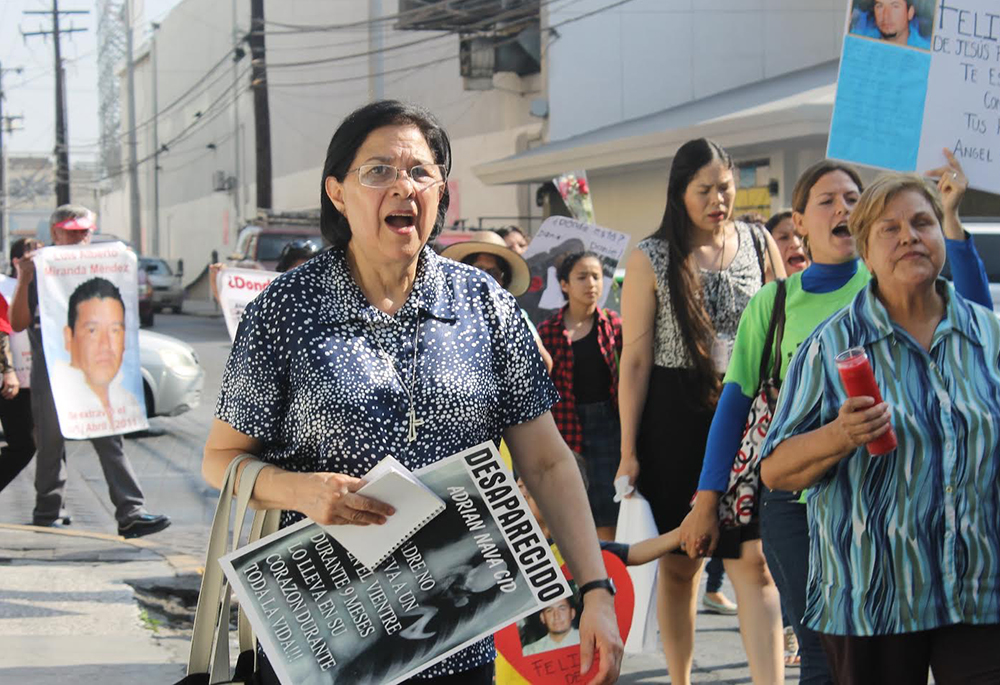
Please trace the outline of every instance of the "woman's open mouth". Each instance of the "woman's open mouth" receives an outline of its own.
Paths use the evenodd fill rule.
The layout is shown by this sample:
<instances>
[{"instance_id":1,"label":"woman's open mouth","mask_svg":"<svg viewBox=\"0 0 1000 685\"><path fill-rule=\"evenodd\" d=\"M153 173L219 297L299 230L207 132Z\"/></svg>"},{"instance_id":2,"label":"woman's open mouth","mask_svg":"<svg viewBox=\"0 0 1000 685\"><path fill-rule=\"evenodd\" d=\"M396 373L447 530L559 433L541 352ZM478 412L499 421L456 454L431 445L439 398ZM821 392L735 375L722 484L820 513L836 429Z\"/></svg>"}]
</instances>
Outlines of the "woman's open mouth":
<instances>
[{"instance_id":1,"label":"woman's open mouth","mask_svg":"<svg viewBox=\"0 0 1000 685\"><path fill-rule=\"evenodd\" d=\"M721 211L715 211L717 212L712 212L707 215L710 220L715 221L722 221L725 217L725 212Z\"/></svg>"},{"instance_id":2,"label":"woman's open mouth","mask_svg":"<svg viewBox=\"0 0 1000 685\"><path fill-rule=\"evenodd\" d=\"M801 266L805 264L807 260L805 256L801 254L796 254L794 255L790 255L787 259L788 264L791 266Z\"/></svg>"},{"instance_id":3,"label":"woman's open mouth","mask_svg":"<svg viewBox=\"0 0 1000 685\"><path fill-rule=\"evenodd\" d=\"M415 218L414 214L400 213L389 214L385 219L385 223L396 232L402 234L406 234L412 232L415 228Z\"/></svg>"},{"instance_id":4,"label":"woman's open mouth","mask_svg":"<svg viewBox=\"0 0 1000 685\"><path fill-rule=\"evenodd\" d=\"M851 236L847 223L844 222L835 226L832 232L833 236L840 238L850 238Z\"/></svg>"}]
</instances>

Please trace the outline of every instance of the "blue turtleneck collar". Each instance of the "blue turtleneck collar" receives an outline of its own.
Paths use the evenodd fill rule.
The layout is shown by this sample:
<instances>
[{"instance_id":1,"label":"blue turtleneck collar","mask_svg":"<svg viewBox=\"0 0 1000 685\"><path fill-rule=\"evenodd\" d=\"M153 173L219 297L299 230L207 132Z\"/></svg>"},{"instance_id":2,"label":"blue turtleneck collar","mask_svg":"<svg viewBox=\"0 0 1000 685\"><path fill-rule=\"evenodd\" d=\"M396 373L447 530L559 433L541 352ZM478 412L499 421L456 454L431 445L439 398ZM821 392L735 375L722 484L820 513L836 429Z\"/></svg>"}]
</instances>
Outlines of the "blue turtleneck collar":
<instances>
[{"instance_id":1,"label":"blue turtleneck collar","mask_svg":"<svg viewBox=\"0 0 1000 685\"><path fill-rule=\"evenodd\" d=\"M839 264L829 264L813 263L802 272L801 283L804 290L811 293L821 294L835 291L844 286L856 273L859 259L855 259Z\"/></svg>"}]
</instances>

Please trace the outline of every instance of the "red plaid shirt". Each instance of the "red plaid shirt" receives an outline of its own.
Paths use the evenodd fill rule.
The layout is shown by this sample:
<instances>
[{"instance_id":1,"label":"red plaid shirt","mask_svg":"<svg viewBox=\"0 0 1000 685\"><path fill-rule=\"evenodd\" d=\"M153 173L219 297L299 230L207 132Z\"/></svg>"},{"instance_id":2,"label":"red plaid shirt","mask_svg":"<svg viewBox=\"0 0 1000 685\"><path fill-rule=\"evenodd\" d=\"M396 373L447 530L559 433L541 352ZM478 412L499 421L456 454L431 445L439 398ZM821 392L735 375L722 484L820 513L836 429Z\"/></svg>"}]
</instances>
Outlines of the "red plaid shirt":
<instances>
[{"instance_id":1,"label":"red plaid shirt","mask_svg":"<svg viewBox=\"0 0 1000 685\"><path fill-rule=\"evenodd\" d=\"M552 379L560 395L560 401L553 406L551 411L562 436L571 449L582 454L583 442L582 426L578 417L573 389L573 353L570 335L564 328L565 306L537 328L544 345L553 358ZM612 310L598 309L596 322L598 345L611 373L612 382L610 393L612 403L617 409L618 361L622 347L621 318Z\"/></svg>"}]
</instances>

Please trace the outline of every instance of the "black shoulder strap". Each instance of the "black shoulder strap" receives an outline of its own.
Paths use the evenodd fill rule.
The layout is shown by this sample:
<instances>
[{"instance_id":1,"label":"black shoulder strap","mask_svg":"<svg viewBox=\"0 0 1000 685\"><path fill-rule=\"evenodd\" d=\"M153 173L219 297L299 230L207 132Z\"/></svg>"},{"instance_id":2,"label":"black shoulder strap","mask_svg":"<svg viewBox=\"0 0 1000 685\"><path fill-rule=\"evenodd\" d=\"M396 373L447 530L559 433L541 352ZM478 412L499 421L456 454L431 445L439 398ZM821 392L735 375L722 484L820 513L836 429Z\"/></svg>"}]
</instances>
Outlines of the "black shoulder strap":
<instances>
[{"instance_id":1,"label":"black shoulder strap","mask_svg":"<svg viewBox=\"0 0 1000 685\"><path fill-rule=\"evenodd\" d=\"M785 308L786 284L784 279L778 279L775 298L760 364L758 388L762 387L768 378L771 359L771 354L775 355L771 377L775 382L780 378L781 356L780 344L782 339L785 320Z\"/></svg>"},{"instance_id":2,"label":"black shoulder strap","mask_svg":"<svg viewBox=\"0 0 1000 685\"><path fill-rule=\"evenodd\" d=\"M764 253L766 246L766 240L761 241L760 230L756 224L748 224L758 261L760 272L762 286L766 280L765 258Z\"/></svg>"}]
</instances>

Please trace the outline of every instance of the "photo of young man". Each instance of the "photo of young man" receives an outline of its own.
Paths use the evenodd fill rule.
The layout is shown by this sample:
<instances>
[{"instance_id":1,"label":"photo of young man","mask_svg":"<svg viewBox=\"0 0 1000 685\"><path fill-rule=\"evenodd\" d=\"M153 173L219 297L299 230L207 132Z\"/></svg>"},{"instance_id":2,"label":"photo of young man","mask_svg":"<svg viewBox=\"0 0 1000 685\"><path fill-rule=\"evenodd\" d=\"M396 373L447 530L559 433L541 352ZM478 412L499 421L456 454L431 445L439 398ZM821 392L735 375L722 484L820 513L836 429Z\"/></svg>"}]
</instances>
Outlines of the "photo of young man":
<instances>
[{"instance_id":1,"label":"photo of young man","mask_svg":"<svg viewBox=\"0 0 1000 685\"><path fill-rule=\"evenodd\" d=\"M850 32L857 35L879 39L889 43L927 50L931 48L930 38L920 33L920 18L916 0L856 0L852 12Z\"/></svg>"}]
</instances>

